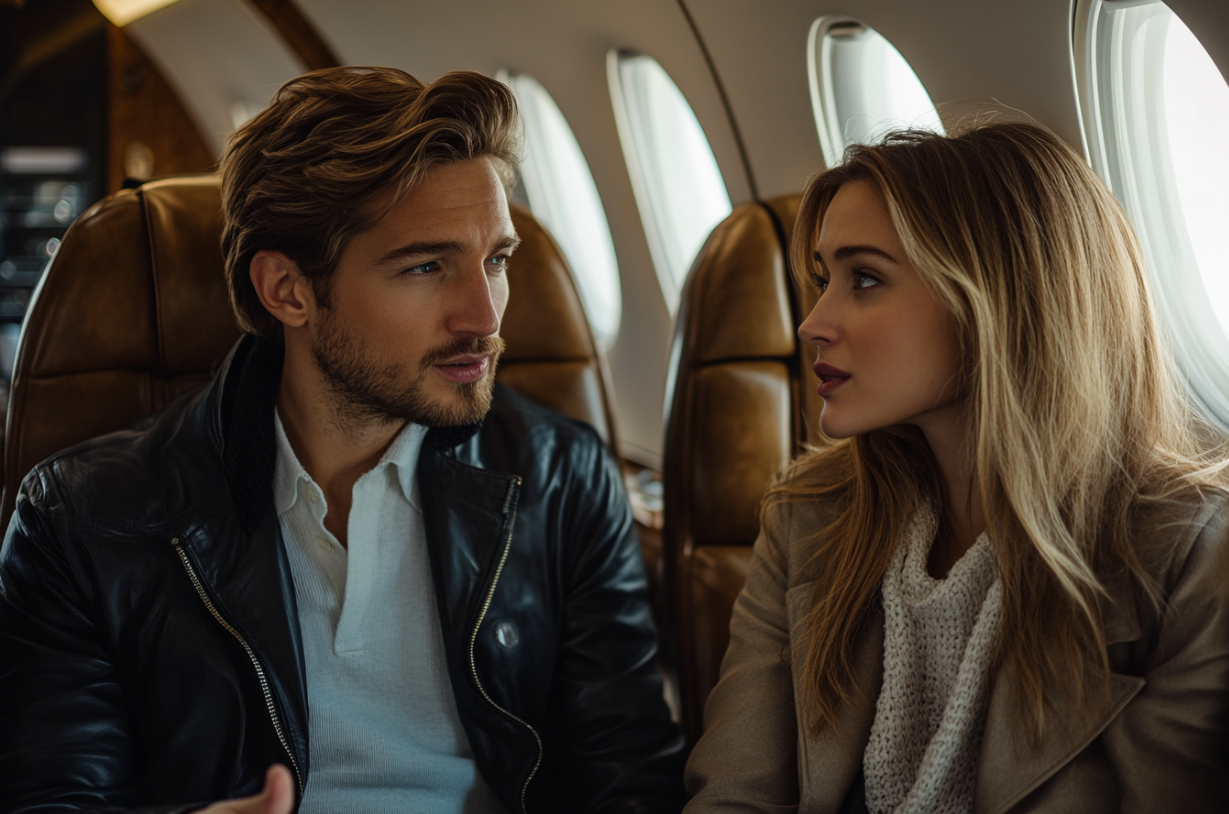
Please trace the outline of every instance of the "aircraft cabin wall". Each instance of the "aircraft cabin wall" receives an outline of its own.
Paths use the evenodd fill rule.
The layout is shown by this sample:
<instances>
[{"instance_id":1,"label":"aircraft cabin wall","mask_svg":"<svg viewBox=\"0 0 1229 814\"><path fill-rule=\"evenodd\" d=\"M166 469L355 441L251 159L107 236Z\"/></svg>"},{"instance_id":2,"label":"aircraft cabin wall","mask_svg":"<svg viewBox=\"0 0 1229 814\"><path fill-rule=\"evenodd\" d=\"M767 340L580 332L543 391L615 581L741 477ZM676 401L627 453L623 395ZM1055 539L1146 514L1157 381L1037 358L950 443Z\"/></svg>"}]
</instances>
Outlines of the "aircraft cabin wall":
<instances>
[{"instance_id":1,"label":"aircraft cabin wall","mask_svg":"<svg viewBox=\"0 0 1229 814\"><path fill-rule=\"evenodd\" d=\"M393 65L428 81L449 70L508 71L533 76L552 96L573 130L593 174L609 222L621 277L623 312L619 333L609 349L624 455L645 464L659 465L662 448L662 419L673 318L654 268L612 108L606 59L613 49L633 49L657 59L687 98L712 147L732 204L799 191L808 175L823 164L807 80L807 39L813 20L825 14L845 14L872 26L902 53L948 121L992 101L1042 122L1082 151L1081 124L1072 67L1073 0L1032 0L1022 3L945 0L915 4L898 0L772 0L622 0L616 4L573 0L423 2L298 0L297 7L340 63ZM183 0L131 23L124 29L150 56L173 86L215 155L232 129L263 107L278 84L309 68L252 0ZM1195 31L1225 76L1229 76L1229 4L1219 0L1168 0L1168 4Z\"/></svg>"}]
</instances>

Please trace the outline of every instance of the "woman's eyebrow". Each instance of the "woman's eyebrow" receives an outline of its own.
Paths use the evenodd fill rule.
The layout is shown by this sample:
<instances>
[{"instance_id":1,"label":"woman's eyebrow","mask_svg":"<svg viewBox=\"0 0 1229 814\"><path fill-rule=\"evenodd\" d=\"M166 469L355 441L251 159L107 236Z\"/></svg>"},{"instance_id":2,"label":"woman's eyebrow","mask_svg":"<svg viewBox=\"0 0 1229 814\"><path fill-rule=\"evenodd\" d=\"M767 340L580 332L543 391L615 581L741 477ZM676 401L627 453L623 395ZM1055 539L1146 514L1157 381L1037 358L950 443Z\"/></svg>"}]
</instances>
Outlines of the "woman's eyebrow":
<instances>
[{"instance_id":1,"label":"woman's eyebrow","mask_svg":"<svg viewBox=\"0 0 1229 814\"><path fill-rule=\"evenodd\" d=\"M834 260L838 261L847 259L856 255L863 254L870 254L882 257L894 263L898 262L892 255L885 251L876 247L868 245L852 245L839 247L833 254Z\"/></svg>"},{"instance_id":2,"label":"woman's eyebrow","mask_svg":"<svg viewBox=\"0 0 1229 814\"><path fill-rule=\"evenodd\" d=\"M844 260L859 254L872 254L888 260L894 263L899 263L892 255L881 249L868 245L853 245L840 247L833 254L833 262ZM828 267L817 249L812 255L814 260L825 272Z\"/></svg>"}]
</instances>

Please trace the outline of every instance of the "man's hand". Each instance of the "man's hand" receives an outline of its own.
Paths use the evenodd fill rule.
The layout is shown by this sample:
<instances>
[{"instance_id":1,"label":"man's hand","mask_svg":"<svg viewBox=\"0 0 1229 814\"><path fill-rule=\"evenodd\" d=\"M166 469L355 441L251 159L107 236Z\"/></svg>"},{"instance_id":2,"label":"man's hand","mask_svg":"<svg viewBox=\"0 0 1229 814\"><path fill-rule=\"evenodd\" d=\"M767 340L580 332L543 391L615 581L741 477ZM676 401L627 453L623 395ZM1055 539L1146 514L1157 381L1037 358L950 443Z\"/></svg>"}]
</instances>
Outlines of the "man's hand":
<instances>
[{"instance_id":1,"label":"man's hand","mask_svg":"<svg viewBox=\"0 0 1229 814\"><path fill-rule=\"evenodd\" d=\"M267 770L265 785L261 793L250 797L219 802L197 812L197 814L291 814L294 803L293 780L290 771L284 766L275 763Z\"/></svg>"}]
</instances>

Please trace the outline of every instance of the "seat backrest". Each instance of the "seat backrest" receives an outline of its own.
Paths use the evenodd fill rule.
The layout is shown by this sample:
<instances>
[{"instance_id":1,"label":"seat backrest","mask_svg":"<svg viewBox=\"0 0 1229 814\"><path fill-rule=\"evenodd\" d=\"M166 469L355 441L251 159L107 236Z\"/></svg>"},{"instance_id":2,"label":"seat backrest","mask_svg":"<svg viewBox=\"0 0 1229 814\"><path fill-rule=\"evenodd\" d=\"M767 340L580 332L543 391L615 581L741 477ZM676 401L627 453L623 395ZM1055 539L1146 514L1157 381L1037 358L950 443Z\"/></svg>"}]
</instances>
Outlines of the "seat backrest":
<instances>
[{"instance_id":1,"label":"seat backrest","mask_svg":"<svg viewBox=\"0 0 1229 814\"><path fill-rule=\"evenodd\" d=\"M163 179L107 198L82 215L69 230L33 298L21 334L7 419L2 520L6 528L20 482L33 466L51 454L86 439L118 429L205 381L239 335L227 297L220 244L222 224L219 179L214 176ZM615 432L604 356L590 329L571 273L555 241L526 211L513 207L512 219L523 241L511 267L512 293L501 331L508 345L497 378L535 402L591 423L612 446Z\"/></svg>"},{"instance_id":2,"label":"seat backrest","mask_svg":"<svg viewBox=\"0 0 1229 814\"><path fill-rule=\"evenodd\" d=\"M510 263L510 299L500 328L507 345L499 364L497 380L538 404L593 425L610 448L617 453L618 443L610 375L603 349L592 331L572 272L560 248L548 231L525 210L514 204L510 208L514 225L522 241Z\"/></svg>"},{"instance_id":3,"label":"seat backrest","mask_svg":"<svg viewBox=\"0 0 1229 814\"><path fill-rule=\"evenodd\" d=\"M789 271L788 248L800 197L787 197L740 206L712 232L693 265L682 294L674 341L664 460L665 512L663 538L671 635L677 663L681 714L688 737L693 743L702 731L703 702L716 682L727 643L732 604L744 584L752 545L758 533L757 507L771 477L806 440L822 405L807 378L811 360L796 335L797 326L814 301L814 295L796 286Z\"/></svg>"}]
</instances>

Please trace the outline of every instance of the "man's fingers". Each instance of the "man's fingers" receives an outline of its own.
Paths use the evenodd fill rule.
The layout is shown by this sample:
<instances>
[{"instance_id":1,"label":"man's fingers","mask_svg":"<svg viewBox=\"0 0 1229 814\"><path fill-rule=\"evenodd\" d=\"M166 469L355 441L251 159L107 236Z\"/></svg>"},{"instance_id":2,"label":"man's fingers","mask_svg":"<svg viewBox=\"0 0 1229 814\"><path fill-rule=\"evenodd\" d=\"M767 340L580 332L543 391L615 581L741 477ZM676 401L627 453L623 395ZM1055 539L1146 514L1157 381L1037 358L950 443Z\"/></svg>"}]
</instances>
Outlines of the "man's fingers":
<instances>
[{"instance_id":1,"label":"man's fingers","mask_svg":"<svg viewBox=\"0 0 1229 814\"><path fill-rule=\"evenodd\" d=\"M264 787L260 793L250 797L221 801L197 812L197 814L291 814L294 802L294 782L291 773L285 766L274 764L267 770Z\"/></svg>"},{"instance_id":2,"label":"man's fingers","mask_svg":"<svg viewBox=\"0 0 1229 814\"><path fill-rule=\"evenodd\" d=\"M290 814L293 808L294 800L293 779L291 773L284 765L274 764L268 769L263 793L264 803L263 814Z\"/></svg>"}]
</instances>

